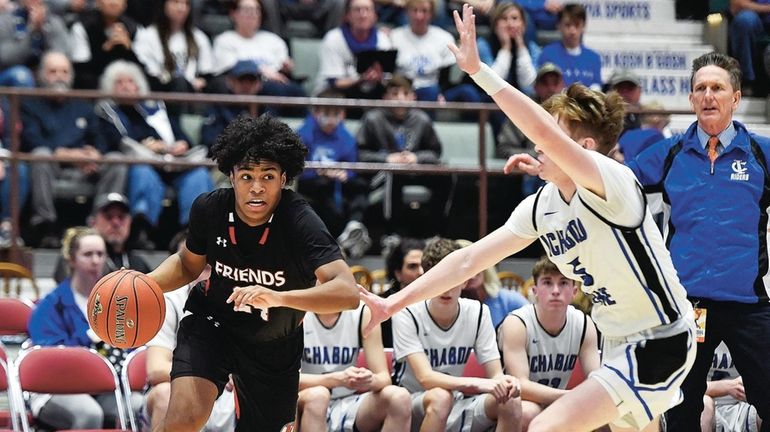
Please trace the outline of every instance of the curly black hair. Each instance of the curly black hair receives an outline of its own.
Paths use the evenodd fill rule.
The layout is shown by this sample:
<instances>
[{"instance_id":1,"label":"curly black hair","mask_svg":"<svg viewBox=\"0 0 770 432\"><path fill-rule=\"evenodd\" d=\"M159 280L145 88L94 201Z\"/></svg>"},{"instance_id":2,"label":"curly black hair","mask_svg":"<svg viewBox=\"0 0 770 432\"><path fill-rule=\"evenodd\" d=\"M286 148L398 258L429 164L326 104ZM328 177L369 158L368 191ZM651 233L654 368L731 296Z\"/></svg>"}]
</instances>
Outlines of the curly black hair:
<instances>
[{"instance_id":1,"label":"curly black hair","mask_svg":"<svg viewBox=\"0 0 770 432\"><path fill-rule=\"evenodd\" d=\"M230 175L234 168L252 164L257 164L261 161L265 160L277 163L285 173L289 183L304 169L306 155L308 151L298 135L286 124L268 115L263 115L255 119L248 116L240 116L231 122L217 139L211 150L212 158L217 162L218 168L224 175Z\"/></svg>"}]
</instances>

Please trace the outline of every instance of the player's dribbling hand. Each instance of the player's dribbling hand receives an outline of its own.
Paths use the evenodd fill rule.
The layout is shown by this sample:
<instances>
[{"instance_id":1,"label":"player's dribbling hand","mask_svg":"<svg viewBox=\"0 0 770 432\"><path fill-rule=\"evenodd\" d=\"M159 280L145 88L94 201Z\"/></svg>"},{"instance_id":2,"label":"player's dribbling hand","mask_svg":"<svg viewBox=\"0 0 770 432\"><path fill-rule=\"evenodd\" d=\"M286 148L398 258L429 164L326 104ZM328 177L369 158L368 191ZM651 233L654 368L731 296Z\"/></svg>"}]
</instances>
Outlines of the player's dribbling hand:
<instances>
[{"instance_id":1,"label":"player's dribbling hand","mask_svg":"<svg viewBox=\"0 0 770 432\"><path fill-rule=\"evenodd\" d=\"M458 48L454 43L450 43L448 47L455 57L458 67L465 72L472 75L480 70L480 62L476 38L475 16L473 13L473 8L467 4L463 4L462 19L457 11L453 11L454 20L459 36L460 47Z\"/></svg>"},{"instance_id":2,"label":"player's dribbling hand","mask_svg":"<svg viewBox=\"0 0 770 432\"><path fill-rule=\"evenodd\" d=\"M363 332L363 336L367 337L375 327L390 317L391 313L388 313L388 307L386 299L383 298L369 291L358 283L358 285L360 298L370 310L371 314L371 318Z\"/></svg>"},{"instance_id":3,"label":"player's dribbling hand","mask_svg":"<svg viewBox=\"0 0 770 432\"><path fill-rule=\"evenodd\" d=\"M518 169L532 176L536 176L540 173L541 167L541 163L535 158L529 154L525 153L520 153L509 157L503 169L506 174L510 174L514 169Z\"/></svg>"},{"instance_id":4,"label":"player's dribbling hand","mask_svg":"<svg viewBox=\"0 0 770 432\"><path fill-rule=\"evenodd\" d=\"M276 292L259 285L254 285L243 287L234 287L233 292L225 303L233 303L234 310L239 310L244 306L249 305L259 309L265 310L271 307L281 306Z\"/></svg>"}]
</instances>

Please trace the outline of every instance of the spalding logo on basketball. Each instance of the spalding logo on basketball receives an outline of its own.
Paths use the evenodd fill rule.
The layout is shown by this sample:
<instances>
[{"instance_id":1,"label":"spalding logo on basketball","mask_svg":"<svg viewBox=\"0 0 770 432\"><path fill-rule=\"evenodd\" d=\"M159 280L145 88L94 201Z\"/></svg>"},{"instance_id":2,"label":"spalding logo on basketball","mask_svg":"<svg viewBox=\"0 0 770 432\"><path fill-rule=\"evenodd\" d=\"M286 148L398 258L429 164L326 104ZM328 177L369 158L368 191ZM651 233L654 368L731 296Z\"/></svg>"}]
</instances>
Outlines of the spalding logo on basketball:
<instances>
[{"instance_id":1,"label":"spalding logo on basketball","mask_svg":"<svg viewBox=\"0 0 770 432\"><path fill-rule=\"evenodd\" d=\"M106 275L96 283L89 297L87 308L89 325L101 339L112 346L125 349L144 345L155 336L162 326L165 316L165 301L161 289L153 279L137 271L122 269Z\"/></svg>"}]
</instances>

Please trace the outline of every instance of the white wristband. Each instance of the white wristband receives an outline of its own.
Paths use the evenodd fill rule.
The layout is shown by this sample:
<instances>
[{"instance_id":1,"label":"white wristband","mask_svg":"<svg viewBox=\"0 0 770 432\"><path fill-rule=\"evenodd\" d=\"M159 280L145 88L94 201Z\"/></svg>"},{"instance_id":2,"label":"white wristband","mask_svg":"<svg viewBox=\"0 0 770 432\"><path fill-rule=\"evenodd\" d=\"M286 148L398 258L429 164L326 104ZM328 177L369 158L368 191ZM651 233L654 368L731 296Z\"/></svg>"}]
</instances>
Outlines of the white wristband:
<instances>
[{"instance_id":1,"label":"white wristband","mask_svg":"<svg viewBox=\"0 0 770 432\"><path fill-rule=\"evenodd\" d=\"M508 86L508 83L486 64L482 63L481 64L480 70L470 76L487 94L491 96Z\"/></svg>"}]
</instances>

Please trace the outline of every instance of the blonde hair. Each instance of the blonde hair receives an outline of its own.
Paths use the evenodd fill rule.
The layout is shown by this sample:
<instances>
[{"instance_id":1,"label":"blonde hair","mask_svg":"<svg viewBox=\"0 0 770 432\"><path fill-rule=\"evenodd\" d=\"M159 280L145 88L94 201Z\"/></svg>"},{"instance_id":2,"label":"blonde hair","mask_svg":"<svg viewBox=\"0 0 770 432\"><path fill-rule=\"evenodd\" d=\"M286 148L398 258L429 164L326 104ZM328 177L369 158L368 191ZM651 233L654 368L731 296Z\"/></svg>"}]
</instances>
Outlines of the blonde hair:
<instances>
[{"instance_id":1,"label":"blonde hair","mask_svg":"<svg viewBox=\"0 0 770 432\"><path fill-rule=\"evenodd\" d=\"M569 127L572 138L576 139L589 137L595 140L597 144L597 151L604 155L608 154L614 147L622 130L625 111L625 101L614 91L606 94L589 88L579 83L573 83L564 92L556 94L543 103L543 108L551 114L565 120Z\"/></svg>"},{"instance_id":2,"label":"blonde hair","mask_svg":"<svg viewBox=\"0 0 770 432\"><path fill-rule=\"evenodd\" d=\"M73 258L80 248L81 238L93 235L100 236L100 234L93 228L82 226L76 226L67 229L64 234L62 239L61 254L63 258L69 262L71 262Z\"/></svg>"},{"instance_id":3,"label":"blonde hair","mask_svg":"<svg viewBox=\"0 0 770 432\"><path fill-rule=\"evenodd\" d=\"M482 271L483 277L483 286L488 296L494 298L498 296L499 292L502 288L502 284L497 274L496 266L492 266ZM462 248L472 245L474 243L465 239L459 239L455 242Z\"/></svg>"}]
</instances>

